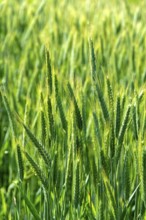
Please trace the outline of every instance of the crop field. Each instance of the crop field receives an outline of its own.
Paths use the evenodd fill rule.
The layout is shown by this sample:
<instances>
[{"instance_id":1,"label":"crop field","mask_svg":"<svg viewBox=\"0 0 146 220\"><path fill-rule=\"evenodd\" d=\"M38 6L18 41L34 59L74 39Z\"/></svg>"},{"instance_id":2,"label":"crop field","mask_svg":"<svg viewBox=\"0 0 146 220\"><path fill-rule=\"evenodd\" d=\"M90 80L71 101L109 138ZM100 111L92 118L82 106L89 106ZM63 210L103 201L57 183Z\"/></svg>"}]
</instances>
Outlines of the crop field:
<instances>
[{"instance_id":1,"label":"crop field","mask_svg":"<svg viewBox=\"0 0 146 220\"><path fill-rule=\"evenodd\" d=\"M146 220L146 24L146 1L114 0L59 0L1 0L0 5L0 220L142 220Z\"/></svg>"}]
</instances>

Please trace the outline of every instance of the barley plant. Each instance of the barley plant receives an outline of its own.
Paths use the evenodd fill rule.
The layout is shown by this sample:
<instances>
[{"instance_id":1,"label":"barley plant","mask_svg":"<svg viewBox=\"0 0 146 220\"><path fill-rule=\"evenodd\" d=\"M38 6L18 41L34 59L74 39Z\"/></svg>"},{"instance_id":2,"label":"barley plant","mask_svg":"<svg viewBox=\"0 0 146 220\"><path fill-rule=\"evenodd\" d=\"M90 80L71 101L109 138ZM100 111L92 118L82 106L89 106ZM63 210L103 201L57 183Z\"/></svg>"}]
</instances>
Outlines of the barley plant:
<instances>
[{"instance_id":1,"label":"barley plant","mask_svg":"<svg viewBox=\"0 0 146 220\"><path fill-rule=\"evenodd\" d=\"M0 129L0 220L30 220L34 219L42 220L146 220L146 28L145 24L146 2L135 0L114 0L110 1L102 0L95 1L87 0L80 1L66 0L41 0L1 0L0 5Z\"/></svg>"}]
</instances>

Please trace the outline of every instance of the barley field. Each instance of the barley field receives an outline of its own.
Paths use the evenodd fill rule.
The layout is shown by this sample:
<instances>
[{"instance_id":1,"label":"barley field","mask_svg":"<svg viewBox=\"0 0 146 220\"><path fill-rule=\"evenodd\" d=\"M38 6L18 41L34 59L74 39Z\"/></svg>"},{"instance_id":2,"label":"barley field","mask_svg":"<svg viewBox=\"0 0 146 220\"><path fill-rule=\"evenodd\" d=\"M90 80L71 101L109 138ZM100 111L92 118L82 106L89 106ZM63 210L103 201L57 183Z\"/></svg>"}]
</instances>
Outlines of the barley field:
<instances>
[{"instance_id":1,"label":"barley field","mask_svg":"<svg viewBox=\"0 0 146 220\"><path fill-rule=\"evenodd\" d=\"M7 220L146 220L146 27L145 23L146 13L146 2L141 0L95 0L41 0L0 0L0 7L0 220Z\"/></svg>"}]
</instances>

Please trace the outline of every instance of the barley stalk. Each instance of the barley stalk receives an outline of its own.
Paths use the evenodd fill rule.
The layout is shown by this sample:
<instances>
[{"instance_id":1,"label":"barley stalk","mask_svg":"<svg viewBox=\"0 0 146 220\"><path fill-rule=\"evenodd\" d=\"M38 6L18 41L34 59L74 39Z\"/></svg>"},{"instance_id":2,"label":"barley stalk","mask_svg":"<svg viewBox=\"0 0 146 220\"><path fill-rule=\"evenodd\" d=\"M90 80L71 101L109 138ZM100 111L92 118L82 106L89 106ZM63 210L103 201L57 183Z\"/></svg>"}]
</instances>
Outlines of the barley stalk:
<instances>
[{"instance_id":1,"label":"barley stalk","mask_svg":"<svg viewBox=\"0 0 146 220\"><path fill-rule=\"evenodd\" d=\"M76 168L75 176L75 180L74 195L74 203L76 210L78 208L80 201L80 180L79 165L79 161L77 161Z\"/></svg>"}]
</instances>

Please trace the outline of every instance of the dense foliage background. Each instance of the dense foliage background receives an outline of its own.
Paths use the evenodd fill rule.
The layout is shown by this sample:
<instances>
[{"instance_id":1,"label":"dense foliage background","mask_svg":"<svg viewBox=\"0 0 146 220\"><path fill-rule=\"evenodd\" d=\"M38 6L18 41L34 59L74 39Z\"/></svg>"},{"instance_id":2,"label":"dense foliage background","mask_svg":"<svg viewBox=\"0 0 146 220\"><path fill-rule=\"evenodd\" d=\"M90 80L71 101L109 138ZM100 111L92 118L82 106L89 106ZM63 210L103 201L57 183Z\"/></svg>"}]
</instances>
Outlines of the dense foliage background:
<instances>
[{"instance_id":1,"label":"dense foliage background","mask_svg":"<svg viewBox=\"0 0 146 220\"><path fill-rule=\"evenodd\" d=\"M34 0L26 1L6 0L0 2L0 122L0 219L108 219L146 219L146 97L145 93L146 79L146 28L145 24L146 12L146 1L112 1L100 0L96 1L56 0L42 1Z\"/></svg>"}]
</instances>

